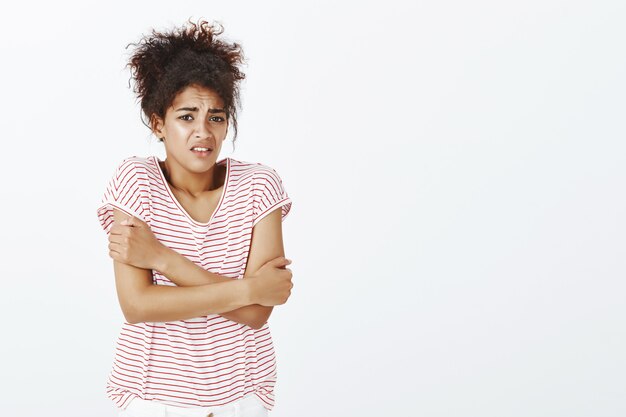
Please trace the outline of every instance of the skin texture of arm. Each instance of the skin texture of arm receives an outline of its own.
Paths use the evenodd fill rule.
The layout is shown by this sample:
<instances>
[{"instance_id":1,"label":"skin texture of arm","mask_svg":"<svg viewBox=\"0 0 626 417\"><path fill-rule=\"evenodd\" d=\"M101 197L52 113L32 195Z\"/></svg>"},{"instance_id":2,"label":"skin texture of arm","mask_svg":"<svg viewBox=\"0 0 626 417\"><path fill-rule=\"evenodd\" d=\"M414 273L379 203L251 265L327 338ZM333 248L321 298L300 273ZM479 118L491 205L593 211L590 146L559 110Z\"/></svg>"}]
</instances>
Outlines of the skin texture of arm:
<instances>
[{"instance_id":1,"label":"skin texture of arm","mask_svg":"<svg viewBox=\"0 0 626 417\"><path fill-rule=\"evenodd\" d=\"M250 248L244 278L248 277L254 274L268 261L284 255L284 248L282 234L281 211L280 206L258 222L253 229ZM168 248L167 254L162 258L164 261L160 270L170 280L180 286L194 286L231 281L234 279L209 272L180 254ZM253 304L220 314L227 319L244 324L256 329L261 328L267 321L273 310L273 307Z\"/></svg>"},{"instance_id":2,"label":"skin texture of arm","mask_svg":"<svg viewBox=\"0 0 626 417\"><path fill-rule=\"evenodd\" d=\"M158 321L173 321L210 314L220 314L230 319L259 329L267 320L272 310L271 306L254 304L253 296L247 283L254 279L254 287L259 288L259 285L271 281L256 281L257 278L237 280L210 273L180 255L180 257L167 257L171 262L163 264L164 275L178 278L178 282L192 286L184 287L156 286L152 284L152 274L150 270L141 268L115 260L114 267L119 301L127 321L131 322ZM283 255L282 234L280 216L278 208L261 220L254 228L245 276L249 276L260 269L266 261ZM115 208L114 219L117 225L128 216ZM283 303L277 302L272 305Z\"/></svg>"}]
</instances>

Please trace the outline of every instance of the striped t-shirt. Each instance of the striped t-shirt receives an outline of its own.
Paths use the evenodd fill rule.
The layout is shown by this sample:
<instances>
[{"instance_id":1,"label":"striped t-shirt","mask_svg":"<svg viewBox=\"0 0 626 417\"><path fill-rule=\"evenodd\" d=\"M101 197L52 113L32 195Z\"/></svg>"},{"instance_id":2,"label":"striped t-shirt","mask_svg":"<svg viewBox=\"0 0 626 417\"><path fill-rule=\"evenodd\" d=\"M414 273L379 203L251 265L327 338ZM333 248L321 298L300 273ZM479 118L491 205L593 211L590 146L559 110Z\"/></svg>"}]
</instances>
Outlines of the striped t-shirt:
<instances>
[{"instance_id":1,"label":"striped t-shirt","mask_svg":"<svg viewBox=\"0 0 626 417\"><path fill-rule=\"evenodd\" d=\"M106 384L107 396L123 410L134 396L175 406L204 407L225 405L252 393L258 396L269 411L273 408L276 365L274 349L268 324L257 330L215 314L177 321L163 322L123 323L117 342L113 366ZM133 156L122 160L107 186L97 213L100 224L108 235L114 221L113 207L139 218L148 224L158 241L211 272L236 279L242 278L245 271L254 224L280 206L283 220L291 208L291 202L276 171L266 165L225 158L216 163L227 165L222 195L209 222L203 223L194 220L175 198L161 170L157 156L139 157ZM157 285L176 285L166 277L153 269L153 283Z\"/></svg>"}]
</instances>

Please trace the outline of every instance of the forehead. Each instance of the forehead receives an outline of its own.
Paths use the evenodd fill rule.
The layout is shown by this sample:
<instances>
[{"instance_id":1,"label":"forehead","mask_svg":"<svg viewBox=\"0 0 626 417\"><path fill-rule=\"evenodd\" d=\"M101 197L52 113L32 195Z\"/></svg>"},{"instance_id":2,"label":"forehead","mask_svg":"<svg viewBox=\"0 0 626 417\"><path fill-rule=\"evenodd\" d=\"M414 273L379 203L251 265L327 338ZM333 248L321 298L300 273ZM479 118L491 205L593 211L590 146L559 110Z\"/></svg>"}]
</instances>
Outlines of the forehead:
<instances>
[{"instance_id":1,"label":"forehead","mask_svg":"<svg viewBox=\"0 0 626 417\"><path fill-rule=\"evenodd\" d=\"M195 107L203 107L205 106L214 108L217 107L219 108L223 107L223 101L219 95L214 90L198 85L190 85L176 95L172 103L172 107L177 108L181 105L193 105Z\"/></svg>"}]
</instances>

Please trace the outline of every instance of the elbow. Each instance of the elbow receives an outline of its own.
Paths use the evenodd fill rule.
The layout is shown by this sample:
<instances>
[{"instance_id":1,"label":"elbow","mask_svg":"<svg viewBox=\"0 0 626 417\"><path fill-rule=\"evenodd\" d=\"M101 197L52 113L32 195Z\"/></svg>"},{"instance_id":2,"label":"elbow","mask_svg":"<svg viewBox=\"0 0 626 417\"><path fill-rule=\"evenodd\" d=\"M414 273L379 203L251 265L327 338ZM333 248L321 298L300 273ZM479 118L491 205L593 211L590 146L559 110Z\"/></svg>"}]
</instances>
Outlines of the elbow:
<instances>
[{"instance_id":1,"label":"elbow","mask_svg":"<svg viewBox=\"0 0 626 417\"><path fill-rule=\"evenodd\" d=\"M267 320L254 319L256 320L251 320L248 324L248 326L255 330L259 330L260 329L265 325L266 321Z\"/></svg>"},{"instance_id":2,"label":"elbow","mask_svg":"<svg viewBox=\"0 0 626 417\"><path fill-rule=\"evenodd\" d=\"M128 324L137 324L142 322L144 321L140 319L135 316L124 314L125 320Z\"/></svg>"},{"instance_id":3,"label":"elbow","mask_svg":"<svg viewBox=\"0 0 626 417\"><path fill-rule=\"evenodd\" d=\"M256 305L255 308L254 314L251 314L248 321L249 321L248 326L255 330L258 330L265 326L266 322L267 323L273 309L273 307L267 307Z\"/></svg>"},{"instance_id":4,"label":"elbow","mask_svg":"<svg viewBox=\"0 0 626 417\"><path fill-rule=\"evenodd\" d=\"M131 324L135 324L145 322L144 313L140 306L135 303L127 303L121 305L122 312L127 323Z\"/></svg>"},{"instance_id":5,"label":"elbow","mask_svg":"<svg viewBox=\"0 0 626 417\"><path fill-rule=\"evenodd\" d=\"M126 310L122 310L124 317L126 322L130 324L136 324L142 322L142 321L137 313Z\"/></svg>"}]
</instances>

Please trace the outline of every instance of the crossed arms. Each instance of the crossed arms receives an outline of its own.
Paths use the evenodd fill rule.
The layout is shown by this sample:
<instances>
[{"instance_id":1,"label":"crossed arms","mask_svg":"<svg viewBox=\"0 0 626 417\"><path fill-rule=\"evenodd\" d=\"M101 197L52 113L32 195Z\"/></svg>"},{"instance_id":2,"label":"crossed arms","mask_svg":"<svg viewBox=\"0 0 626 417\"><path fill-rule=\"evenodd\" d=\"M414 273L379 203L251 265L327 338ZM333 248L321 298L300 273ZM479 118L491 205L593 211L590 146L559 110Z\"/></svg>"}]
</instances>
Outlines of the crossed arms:
<instances>
[{"instance_id":1,"label":"crossed arms","mask_svg":"<svg viewBox=\"0 0 626 417\"><path fill-rule=\"evenodd\" d=\"M118 209L114 209L114 221L109 238L109 255L113 258L116 288L122 311L128 323L175 321L211 314L219 314L228 319L258 329L266 323L275 305L284 304L289 296L293 286L291 269L285 267L291 262L284 258L281 218L281 209L277 208L258 222L253 229L249 254L243 279L238 280L209 272L182 255L160 244L146 224L135 218L131 219L131 227L121 222L130 217ZM178 286L153 285L151 269L157 270Z\"/></svg>"}]
</instances>

